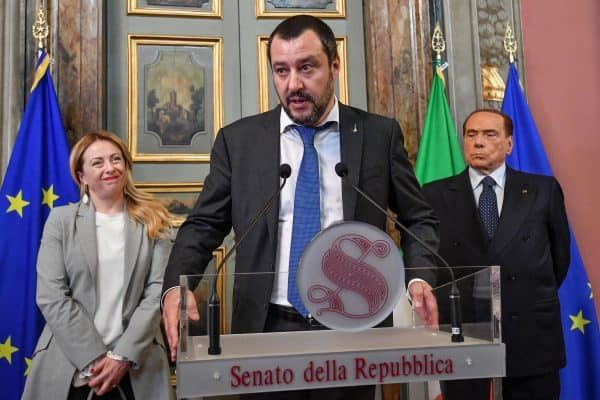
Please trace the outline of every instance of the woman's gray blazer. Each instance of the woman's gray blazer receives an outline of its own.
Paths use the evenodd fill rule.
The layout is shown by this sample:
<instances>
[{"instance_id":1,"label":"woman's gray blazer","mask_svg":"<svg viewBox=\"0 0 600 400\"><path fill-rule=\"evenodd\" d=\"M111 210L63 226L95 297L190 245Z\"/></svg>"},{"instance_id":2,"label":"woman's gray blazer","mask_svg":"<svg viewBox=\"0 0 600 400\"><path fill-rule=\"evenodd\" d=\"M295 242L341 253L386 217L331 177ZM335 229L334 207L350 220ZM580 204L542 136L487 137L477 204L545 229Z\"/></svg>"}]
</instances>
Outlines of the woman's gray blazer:
<instances>
[{"instance_id":1,"label":"woman's gray blazer","mask_svg":"<svg viewBox=\"0 0 600 400\"><path fill-rule=\"evenodd\" d=\"M79 203L53 209L45 225L37 262L37 303L45 319L46 323L34 352L31 369L22 399L66 399L75 372L82 369L109 349L103 342L94 325L94 317L96 305L97 248L95 220L95 211L92 205ZM171 239L152 240L148 237L146 228L126 216L125 231L125 263L124 296L122 312L123 334L109 346L115 353L126 357L136 364L129 371L135 399L171 399L168 364L159 325L160 315L159 307L163 274L171 247Z\"/></svg>"}]
</instances>

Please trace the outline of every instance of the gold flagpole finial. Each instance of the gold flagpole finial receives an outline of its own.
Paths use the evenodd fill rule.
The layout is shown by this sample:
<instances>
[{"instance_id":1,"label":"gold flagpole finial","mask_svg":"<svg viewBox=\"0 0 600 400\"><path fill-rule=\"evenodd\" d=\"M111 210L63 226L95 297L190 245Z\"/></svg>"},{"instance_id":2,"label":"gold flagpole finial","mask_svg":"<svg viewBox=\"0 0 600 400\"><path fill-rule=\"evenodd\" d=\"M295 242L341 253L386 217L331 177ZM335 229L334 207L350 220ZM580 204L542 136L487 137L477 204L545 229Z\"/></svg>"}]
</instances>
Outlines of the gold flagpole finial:
<instances>
[{"instance_id":1,"label":"gold flagpole finial","mask_svg":"<svg viewBox=\"0 0 600 400\"><path fill-rule=\"evenodd\" d=\"M38 39L37 40L37 45L39 49L46 49L45 41L49 34L49 30L44 11L43 6L40 4L35 23L33 25L32 29L34 38Z\"/></svg>"},{"instance_id":2,"label":"gold flagpole finial","mask_svg":"<svg viewBox=\"0 0 600 400\"><path fill-rule=\"evenodd\" d=\"M443 35L440 28L439 23L436 23L432 37L431 45L434 52L436 52L436 60L441 63L441 54L445 51L446 45Z\"/></svg>"},{"instance_id":3,"label":"gold flagpole finial","mask_svg":"<svg viewBox=\"0 0 600 400\"><path fill-rule=\"evenodd\" d=\"M517 42L515 38L514 34L509 24L507 26L504 37L503 42L504 46L504 50L509 53L509 57L510 63L514 63L515 57L514 57L517 50Z\"/></svg>"}]
</instances>

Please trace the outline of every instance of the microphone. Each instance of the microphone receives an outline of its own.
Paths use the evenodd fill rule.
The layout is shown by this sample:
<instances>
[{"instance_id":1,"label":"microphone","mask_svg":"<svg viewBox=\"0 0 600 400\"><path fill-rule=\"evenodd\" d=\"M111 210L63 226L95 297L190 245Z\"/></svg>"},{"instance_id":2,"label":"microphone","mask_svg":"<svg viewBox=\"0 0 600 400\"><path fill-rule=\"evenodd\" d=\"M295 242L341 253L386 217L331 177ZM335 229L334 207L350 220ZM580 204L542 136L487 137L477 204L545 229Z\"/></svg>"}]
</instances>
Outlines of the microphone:
<instances>
[{"instance_id":1,"label":"microphone","mask_svg":"<svg viewBox=\"0 0 600 400\"><path fill-rule=\"evenodd\" d=\"M387 218L418 243L431 254L441 261L442 265L449 271L452 283L450 291L451 319L451 338L452 342L463 342L464 338L462 332L462 320L460 312L460 293L456 284L454 272L448 263L438 253L401 223L388 211L379 205L377 202L351 182L345 179L348 174L348 167L342 162L335 164L335 172L341 178L343 182L348 184L358 193L376 208L387 216Z\"/></svg>"},{"instance_id":2,"label":"microphone","mask_svg":"<svg viewBox=\"0 0 600 400\"><path fill-rule=\"evenodd\" d=\"M279 177L284 180L279 187L272 195L251 221L247 228L236 242L234 246L228 251L217 267L210 298L208 306L208 327L209 343L208 354L213 355L221 354L220 339L220 302L217 291L217 279L225 263L228 259L235 251L244 240L247 235L252 231L259 219L270 209L274 202L281 192L291 174L291 167L287 164L281 164L279 167Z\"/></svg>"}]
</instances>

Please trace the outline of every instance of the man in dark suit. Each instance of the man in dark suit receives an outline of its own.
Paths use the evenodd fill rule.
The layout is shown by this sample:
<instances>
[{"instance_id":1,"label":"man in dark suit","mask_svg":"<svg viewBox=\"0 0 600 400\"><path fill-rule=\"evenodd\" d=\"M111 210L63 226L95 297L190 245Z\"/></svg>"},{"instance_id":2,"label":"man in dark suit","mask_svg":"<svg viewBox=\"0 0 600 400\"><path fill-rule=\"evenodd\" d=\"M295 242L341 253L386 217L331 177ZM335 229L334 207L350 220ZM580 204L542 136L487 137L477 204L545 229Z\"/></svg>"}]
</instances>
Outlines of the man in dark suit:
<instances>
[{"instance_id":1,"label":"man in dark suit","mask_svg":"<svg viewBox=\"0 0 600 400\"><path fill-rule=\"evenodd\" d=\"M558 399L560 392L559 369L566 364L558 296L557 291L566 275L569 264L569 232L561 188L556 178L519 172L506 166L505 159L512 149L512 120L496 110L477 110L467 117L463 126L464 153L468 168L459 175L433 182L423 187L424 194L440 219L440 254L453 266L477 265L500 265L501 275L502 338L506 346L507 377L502 382L504 399ZM489 399L489 380L447 382L444 386L445 399ZM475 279L472 293L461 293L465 309L473 309L485 302L484 287ZM489 316L489 294L487 310Z\"/></svg>"},{"instance_id":2,"label":"man in dark suit","mask_svg":"<svg viewBox=\"0 0 600 400\"><path fill-rule=\"evenodd\" d=\"M312 329L312 321L302 315L289 297L289 290L294 284L278 277L286 276L295 255L300 256L294 245L297 221L311 219L297 213L311 201L305 198L315 195L311 190L297 190L301 185L316 184L317 231L341 220L364 221L385 230L386 217L341 181L335 171L335 165L341 161L348 166L348 179L368 193L380 204L393 210L410 229L434 248L438 246L437 221L430 206L424 200L403 146L402 132L396 121L341 104L334 95L334 80L338 74L340 62L333 32L322 20L306 15L299 15L283 21L272 33L269 42L269 55L274 83L281 104L273 110L237 121L220 131L212 148L210 170L196 205L179 231L166 272L164 284L163 314L173 360L176 355L179 290L170 290L177 285L179 274L202 274L213 252L232 228L237 235L245 231L253 217L280 185L279 166L284 163L291 165L292 174L279 199L238 248L236 256L236 273L253 272L277 272L276 277L256 278L251 285L238 279L234 285L232 332L250 332L304 330ZM416 309L429 324L437 324L437 307L429 285L419 279L409 286ZM417 243L406 236L402 245L407 266L432 266L431 256ZM372 396L373 388L352 389L351 397L367 399ZM327 399L345 398L339 390ZM421 276L427 280L435 277Z\"/></svg>"}]
</instances>

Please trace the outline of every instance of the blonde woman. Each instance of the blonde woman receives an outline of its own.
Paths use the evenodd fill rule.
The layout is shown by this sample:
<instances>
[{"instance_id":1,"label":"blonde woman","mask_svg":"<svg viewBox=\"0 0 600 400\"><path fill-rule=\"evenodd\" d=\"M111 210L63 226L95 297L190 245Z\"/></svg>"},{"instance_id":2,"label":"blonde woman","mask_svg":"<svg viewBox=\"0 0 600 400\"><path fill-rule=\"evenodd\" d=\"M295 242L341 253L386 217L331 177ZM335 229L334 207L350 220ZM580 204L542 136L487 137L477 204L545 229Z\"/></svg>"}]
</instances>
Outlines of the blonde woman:
<instances>
[{"instance_id":1,"label":"blonde woman","mask_svg":"<svg viewBox=\"0 0 600 400\"><path fill-rule=\"evenodd\" d=\"M84 135L73 147L70 158L70 171L81 192L81 199L79 203L53 209L45 225L37 262L37 303L47 323L38 341L22 399L86 399L91 397L105 399L167 399L172 397L168 382L168 365L159 326L159 305L163 275L171 247L170 232L170 216L167 210L149 195L135 188L131 174L131 157L120 138L110 132L98 131Z\"/></svg>"}]
</instances>

